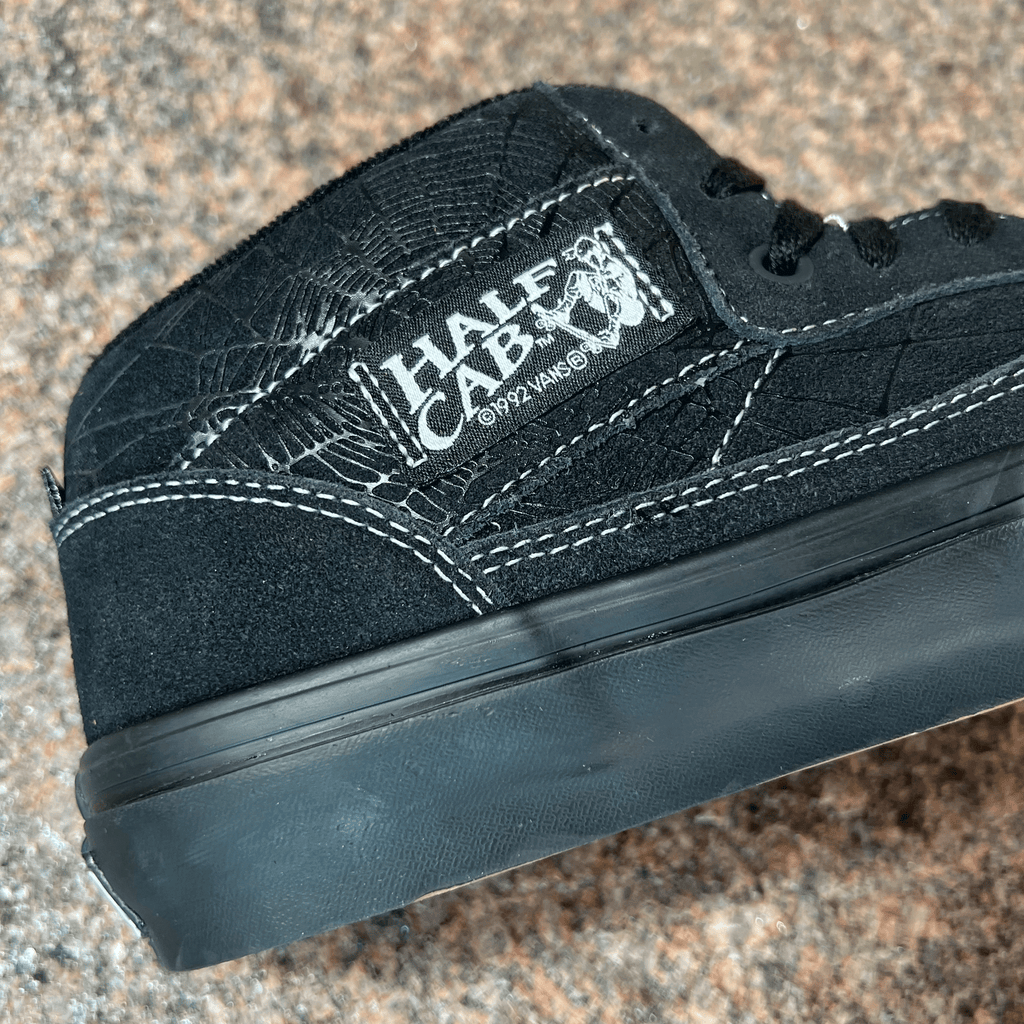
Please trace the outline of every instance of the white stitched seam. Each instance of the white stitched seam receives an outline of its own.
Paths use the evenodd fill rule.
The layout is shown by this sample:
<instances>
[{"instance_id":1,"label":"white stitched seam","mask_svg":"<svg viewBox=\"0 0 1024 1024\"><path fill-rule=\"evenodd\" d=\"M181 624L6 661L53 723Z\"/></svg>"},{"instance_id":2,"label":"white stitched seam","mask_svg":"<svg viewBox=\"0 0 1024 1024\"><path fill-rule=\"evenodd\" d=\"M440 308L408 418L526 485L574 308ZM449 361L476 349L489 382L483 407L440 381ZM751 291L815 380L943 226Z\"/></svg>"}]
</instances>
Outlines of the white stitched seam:
<instances>
[{"instance_id":1,"label":"white stitched seam","mask_svg":"<svg viewBox=\"0 0 1024 1024\"><path fill-rule=\"evenodd\" d=\"M784 348L777 348L772 354L761 374L748 392L732 424L726 431L720 443L711 460L711 466L715 467L719 464L723 451L729 442L750 408L757 393L773 370L784 352Z\"/></svg>"},{"instance_id":2,"label":"white stitched seam","mask_svg":"<svg viewBox=\"0 0 1024 1024\"><path fill-rule=\"evenodd\" d=\"M642 268L639 262L630 254L622 241L614 235L610 238L612 243L619 251L621 256L633 269L636 277L643 282L654 298L659 302L662 311L667 317L672 315L673 307L664 297L663 293L652 281L650 277Z\"/></svg>"},{"instance_id":3,"label":"white stitched seam","mask_svg":"<svg viewBox=\"0 0 1024 1024\"><path fill-rule=\"evenodd\" d=\"M366 306L345 324L346 330L381 305L431 274L454 262L462 252L469 250L489 239L509 231L517 224L537 215L577 194L604 184L636 180L633 175L616 174L604 176L577 186L574 191L567 191L535 208L529 208L519 215L462 245L455 247L450 256L423 270L418 277L404 279L394 288L385 293L379 302ZM319 345L309 348L299 361L266 387L252 392L249 401L207 433L202 442L196 444L179 465L178 469L187 469L199 454L214 443L227 429L236 420L249 409L271 393L299 369L318 355L337 334L322 338Z\"/></svg>"},{"instance_id":4,"label":"white stitched seam","mask_svg":"<svg viewBox=\"0 0 1024 1024\"><path fill-rule=\"evenodd\" d=\"M818 323L807 324L800 327L787 327L783 328L771 327L751 323L748 317L741 314L729 298L724 287L717 274L687 225L693 247L705 269L714 282L723 300L738 320L751 329L764 333L776 333L780 335L788 335L808 332L840 323L845 320L865 315L885 308L885 303L847 312L839 316L826 319ZM902 220L892 222L890 226L906 225L914 221L922 221L938 215L938 211L933 210L907 217ZM999 219L1005 219L1005 215L999 215Z\"/></svg>"},{"instance_id":5,"label":"white stitched seam","mask_svg":"<svg viewBox=\"0 0 1024 1024\"><path fill-rule=\"evenodd\" d=\"M805 332L833 325L847 319L863 315L878 309L884 308L884 304L866 307L858 311L848 312L838 317L826 319L819 323L805 325L801 327L774 328L750 323L748 318L740 314L728 297L724 288L715 271L708 261L689 226L685 225L692 241L693 245L705 268L714 281L724 301L740 321L752 329L766 333L776 332L783 335ZM896 218L887 224L891 228L908 225L913 222L922 221L941 215L941 210L934 209ZM592 121L580 112L576 111L585 123L609 146L627 160L632 158L603 133ZM781 205L769 194L763 191L760 196L777 207ZM1005 214L996 214L997 219L1003 220L1010 218Z\"/></svg>"},{"instance_id":6,"label":"white stitched seam","mask_svg":"<svg viewBox=\"0 0 1024 1024\"><path fill-rule=\"evenodd\" d=\"M624 514L628 511L636 512L656 504L666 504L725 483L739 480L754 473L766 472L798 459L809 458L910 422L921 416L954 405L987 389L996 387L1005 380L1024 376L1023 367L1010 375L1005 375L922 410L918 410L887 425L881 425L854 434L840 442L833 442L817 450L807 450L796 456L787 456L726 477L722 477L662 497L656 501L648 501L590 521L587 525L595 525ZM895 436L876 441L868 441L848 451L816 459L810 466L797 467L785 472L771 473L762 480L698 500L684 502L650 516L651 521L678 514L689 508L703 507L717 501L747 493L767 483L788 479L804 473L808 469L888 445L949 420L956 418L1012 393L1024 390L1024 383L1020 383L950 412L928 423L908 428ZM530 554L530 558L556 554L578 545L581 541L575 540L547 550ZM639 524L629 522L622 525L605 529L589 536L587 540L617 532L625 532ZM522 561L524 555L482 569L483 574L490 574ZM476 562L490 555L508 551L508 546L500 546L489 551L473 555L470 560ZM562 529L561 534L570 534L580 529L583 524L573 524ZM534 540L526 539L531 543L538 543L554 535L546 534ZM514 547L524 546L521 540Z\"/></svg>"},{"instance_id":7,"label":"white stitched seam","mask_svg":"<svg viewBox=\"0 0 1024 1024\"><path fill-rule=\"evenodd\" d=\"M688 364L674 375L656 384L650 386L604 420L592 424L533 466L520 473L489 496L476 508L462 516L458 525L463 525L488 507L492 502L506 494L510 489L536 472L597 430L609 426L645 399L678 381L694 370L702 367L709 362L718 360L729 354L737 352L745 343L745 339L740 339L733 347L714 353L709 353L695 363ZM445 537L456 529L455 525L445 530Z\"/></svg>"},{"instance_id":8,"label":"white stitched seam","mask_svg":"<svg viewBox=\"0 0 1024 1024\"><path fill-rule=\"evenodd\" d=\"M357 363L366 373L379 395L383 397L385 402L406 433L411 442L419 448L422 458L415 460L392 427L386 415L382 413L369 390L362 381L358 383L371 408L385 428L387 432L402 454L408 467L412 468L423 462L425 457L413 432L395 407L387 393L381 386L376 376L365 363Z\"/></svg>"},{"instance_id":9,"label":"white stitched seam","mask_svg":"<svg viewBox=\"0 0 1024 1024\"><path fill-rule=\"evenodd\" d=\"M831 317L818 324L806 324L802 327L773 328L751 323L729 300L714 268L703 253L688 225L687 226L694 248L705 268L714 280L725 303L736 315L740 322L755 330L767 333L776 331L780 334L799 334L805 331L813 331L823 327L830 327L854 316L860 316L882 306L866 306L862 309ZM897 218L889 222L889 227L902 227L914 221L925 220L939 215L941 211L936 209ZM631 155L611 141L587 116L580 115L590 128L594 132L617 153L629 160ZM762 198L778 207L777 202L766 193L761 193ZM1007 214L996 214L999 220L1007 220Z\"/></svg>"},{"instance_id":10,"label":"white stitched seam","mask_svg":"<svg viewBox=\"0 0 1024 1024\"><path fill-rule=\"evenodd\" d=\"M906 226L914 222L922 221L933 218L939 215L940 211L936 208L918 213L898 217L888 222L888 227L893 228L902 226Z\"/></svg>"},{"instance_id":11,"label":"white stitched seam","mask_svg":"<svg viewBox=\"0 0 1024 1024\"><path fill-rule=\"evenodd\" d=\"M481 608L448 576L430 559L406 541L343 513L295 502L246 494L240 495L190 491L142 496L121 501L88 515L83 515L101 501L124 495L135 494L173 486L214 485L238 486L278 491L286 489L301 494L311 494L308 489L233 480L196 479L160 481L114 489L93 498L76 508L58 530L56 541L58 548L73 534L83 527L110 514L131 507L181 500L225 500L240 503L265 504L280 508L290 508L344 522L387 540L403 549L412 551L419 559L432 567L437 575L450 584L455 591L478 615L483 614ZM411 535L411 531L387 519L377 510L351 499L343 498L325 492L315 493L316 497L359 508L425 545L473 584L482 599L493 606L493 599L439 547L421 534Z\"/></svg>"},{"instance_id":12,"label":"white stitched seam","mask_svg":"<svg viewBox=\"0 0 1024 1024\"><path fill-rule=\"evenodd\" d=\"M909 225L911 223L926 220L941 215L941 210L936 208L922 212L903 216L892 219L888 223L888 227L893 228ZM1008 219L1008 215L1004 214L995 214L996 219L1003 220Z\"/></svg>"},{"instance_id":13,"label":"white stitched seam","mask_svg":"<svg viewBox=\"0 0 1024 1024\"><path fill-rule=\"evenodd\" d=\"M587 117L578 110L576 112L598 137L607 145L623 158L628 160L631 159L628 153L609 138Z\"/></svg>"}]
</instances>

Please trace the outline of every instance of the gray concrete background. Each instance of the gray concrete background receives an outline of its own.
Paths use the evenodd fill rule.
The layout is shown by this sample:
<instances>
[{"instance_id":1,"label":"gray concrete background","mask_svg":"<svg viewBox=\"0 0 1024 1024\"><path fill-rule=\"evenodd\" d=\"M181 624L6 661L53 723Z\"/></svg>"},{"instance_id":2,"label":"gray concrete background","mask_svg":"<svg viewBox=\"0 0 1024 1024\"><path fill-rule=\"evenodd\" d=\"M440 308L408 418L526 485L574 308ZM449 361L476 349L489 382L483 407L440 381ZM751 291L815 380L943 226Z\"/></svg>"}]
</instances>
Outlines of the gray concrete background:
<instances>
[{"instance_id":1,"label":"gray concrete background","mask_svg":"<svg viewBox=\"0 0 1024 1024\"><path fill-rule=\"evenodd\" d=\"M313 188L393 141L475 100L540 79L618 85L651 95L682 116L722 152L738 156L767 175L773 190L827 213L894 215L949 195L1024 216L1024 5L1020 2L669 2L276 2L0 0L0 712L0 1018L12 1021L525 1021L939 1021L1024 1024L1024 711L1019 705L824 766L420 904L404 913L184 977L165 974L85 879L72 785L81 738L60 585L37 468L48 463L61 472L62 419L81 375L102 344L165 292Z\"/></svg>"}]
</instances>

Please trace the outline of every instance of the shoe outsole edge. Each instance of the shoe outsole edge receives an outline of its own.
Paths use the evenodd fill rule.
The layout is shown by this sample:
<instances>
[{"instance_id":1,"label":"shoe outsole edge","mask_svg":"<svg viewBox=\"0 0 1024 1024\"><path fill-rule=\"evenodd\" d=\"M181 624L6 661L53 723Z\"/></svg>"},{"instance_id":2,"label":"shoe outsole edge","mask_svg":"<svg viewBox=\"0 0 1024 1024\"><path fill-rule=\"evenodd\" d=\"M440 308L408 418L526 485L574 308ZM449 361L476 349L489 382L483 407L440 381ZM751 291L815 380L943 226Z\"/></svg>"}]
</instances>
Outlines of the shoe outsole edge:
<instances>
[{"instance_id":1,"label":"shoe outsole edge","mask_svg":"<svg viewBox=\"0 0 1024 1024\"><path fill-rule=\"evenodd\" d=\"M571 591L140 724L95 742L84 755L78 781L89 865L147 935L164 967L180 971L214 964L356 921L796 770L1024 697L1024 446L1016 446L667 566Z\"/></svg>"}]
</instances>

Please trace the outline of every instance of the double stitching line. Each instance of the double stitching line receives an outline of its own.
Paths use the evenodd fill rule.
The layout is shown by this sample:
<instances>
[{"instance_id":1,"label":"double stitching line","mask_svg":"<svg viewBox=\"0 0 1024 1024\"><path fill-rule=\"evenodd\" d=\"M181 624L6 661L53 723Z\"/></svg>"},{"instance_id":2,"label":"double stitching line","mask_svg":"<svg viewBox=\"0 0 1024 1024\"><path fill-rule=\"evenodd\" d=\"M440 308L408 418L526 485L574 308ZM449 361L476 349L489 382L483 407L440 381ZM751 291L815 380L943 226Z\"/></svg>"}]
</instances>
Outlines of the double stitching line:
<instances>
[{"instance_id":1,"label":"double stitching line","mask_svg":"<svg viewBox=\"0 0 1024 1024\"><path fill-rule=\"evenodd\" d=\"M484 614L477 600L493 606L493 599L441 547L427 537L389 518L375 508L350 498L343 498L328 492L316 492L308 488L228 479L205 479L160 481L111 489L88 500L70 512L58 528L56 539L58 548L77 531L92 522L128 508L184 500L223 500L239 503L262 504L305 512L344 522L382 538L411 553L422 562L430 566L437 576L450 585L457 595L478 615ZM185 490L165 493L167 488L184 488L210 485L273 492L286 492L333 502L351 509L356 509L377 520L377 524L353 518L349 514L300 502L262 495ZM415 545L423 545L445 564L445 570ZM95 507L112 498L125 498L101 509ZM471 588L477 596L466 593Z\"/></svg>"},{"instance_id":2,"label":"double stitching line","mask_svg":"<svg viewBox=\"0 0 1024 1024\"><path fill-rule=\"evenodd\" d=\"M790 479L816 467L889 445L973 411L1010 394L1024 390L1024 382L1014 384L963 407L879 441L865 441L868 437L894 429L964 400L1007 381L1024 377L1024 367L1011 374L1004 375L924 409L917 410L890 423L853 434L843 440L767 463L670 494L661 498L618 509L610 514L568 526L559 531L521 540L511 545L502 545L472 556L472 563L496 554L510 553L557 538L562 542L549 549L524 553L482 569L483 574L490 574L525 561L558 554L582 546L602 537L629 530L643 524L631 521L605 528L576 538L571 535L630 514L679 500L726 483L733 483L753 474L767 472L798 460L819 456L812 464L770 474L763 479L705 497L683 502L670 509L649 514L643 522L650 522L726 499L742 496L768 483ZM834 455L824 454L862 440L866 443Z\"/></svg>"},{"instance_id":3,"label":"double stitching line","mask_svg":"<svg viewBox=\"0 0 1024 1024\"><path fill-rule=\"evenodd\" d=\"M782 335L802 333L834 325L848 319L865 315L885 307L886 303L848 312L841 316L798 327L775 328L751 323L747 317L740 314L726 293L725 289L698 242L691 228L676 210L680 221L686 228L696 254L700 259L706 271L713 280L724 302L740 321L752 329L765 333L778 333ZM601 140L604 144L617 153L623 160L631 161L629 154L608 137L599 127L579 111L574 111ZM893 228L939 216L937 208L896 218L889 222L889 227ZM776 207L780 204L766 192L760 192L761 198ZM1012 219L1005 214L995 214L998 220ZM842 229L847 230L848 225Z\"/></svg>"},{"instance_id":4,"label":"double stitching line","mask_svg":"<svg viewBox=\"0 0 1024 1024\"><path fill-rule=\"evenodd\" d=\"M645 399L680 380L693 371L739 350L747 341L740 338L733 346L715 353L709 353L696 362L688 364L672 376L650 386L604 420L592 423L584 430L533 466L523 471L486 498L478 507L463 515L457 525L461 526L488 508L494 501L503 496L512 488L540 470L550 462L602 428L609 427ZM450 535L458 526L449 526L444 536Z\"/></svg>"},{"instance_id":5,"label":"double stitching line","mask_svg":"<svg viewBox=\"0 0 1024 1024\"><path fill-rule=\"evenodd\" d=\"M453 578L456 574L473 584L473 589L490 606L495 602L437 543L388 518L378 510L352 499L300 487L209 478L205 479L161 481L112 489L88 499L68 514L56 532L57 547L85 525L126 508L175 500L204 499L267 504L325 516L366 530L412 553L430 567L479 615L484 612ZM696 500L685 501L667 510L661 509L644 520L654 521L730 498L742 496L766 484L790 479L816 467L889 445L976 410L996 400L1024 390L1024 380L953 411L880 440L868 441L869 437L892 430L1003 384L1024 377L1024 367L888 423L861 431L817 449L811 449L679 491L568 526L559 531L501 546L473 555L470 561L475 563L491 555L512 552L559 537L562 542L549 549L525 553L481 569L487 575L518 563L578 548L601 537L630 530L640 523L629 521L570 540L572 534L630 514L678 500L758 473L770 473L763 479ZM310 496L362 510L401 536L338 512L302 503L261 496L190 491L152 494L167 488L207 485L237 487ZM453 576L448 574L409 541L423 544L445 562ZM818 456L811 464L773 473L786 464ZM99 504L114 497L128 499L90 512ZM834 455L825 454L846 446L847 450ZM858 441L865 441L853 449L848 447Z\"/></svg>"}]
</instances>

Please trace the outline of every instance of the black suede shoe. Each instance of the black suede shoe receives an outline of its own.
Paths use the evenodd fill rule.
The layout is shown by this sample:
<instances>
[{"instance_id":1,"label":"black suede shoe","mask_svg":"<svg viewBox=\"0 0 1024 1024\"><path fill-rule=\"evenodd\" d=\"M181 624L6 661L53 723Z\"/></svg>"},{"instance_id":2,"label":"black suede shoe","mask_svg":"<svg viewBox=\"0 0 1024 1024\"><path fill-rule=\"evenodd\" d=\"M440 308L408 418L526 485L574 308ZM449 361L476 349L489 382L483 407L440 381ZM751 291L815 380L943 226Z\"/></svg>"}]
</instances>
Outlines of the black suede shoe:
<instances>
[{"instance_id":1,"label":"black suede shoe","mask_svg":"<svg viewBox=\"0 0 1024 1024\"><path fill-rule=\"evenodd\" d=\"M117 337L91 368L69 413L65 492L49 479L88 749L78 778L88 863L172 969L203 966L350 922L814 763L1024 696L1024 221L953 201L891 221L842 222L766 196L758 174L718 155L657 104L610 89L537 87L465 111L329 184L172 294Z\"/></svg>"}]
</instances>

